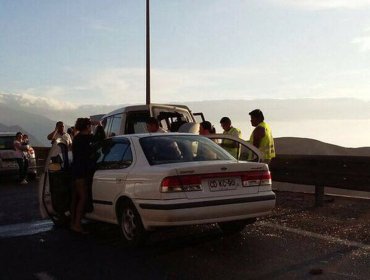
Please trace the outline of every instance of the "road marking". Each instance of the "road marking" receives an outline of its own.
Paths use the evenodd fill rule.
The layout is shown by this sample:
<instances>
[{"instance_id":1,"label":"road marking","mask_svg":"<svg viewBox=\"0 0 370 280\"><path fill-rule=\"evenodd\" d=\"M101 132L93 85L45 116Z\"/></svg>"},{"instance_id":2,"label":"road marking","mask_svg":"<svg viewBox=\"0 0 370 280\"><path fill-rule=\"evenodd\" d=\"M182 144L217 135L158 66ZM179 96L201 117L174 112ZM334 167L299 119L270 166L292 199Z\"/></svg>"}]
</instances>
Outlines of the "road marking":
<instances>
[{"instance_id":1,"label":"road marking","mask_svg":"<svg viewBox=\"0 0 370 280\"><path fill-rule=\"evenodd\" d=\"M258 224L264 226L276 229L282 230L293 233L305 236L319 239L331 242L339 243L340 244L361 249L368 251L370 251L370 245L365 244L358 242L343 239L325 235L307 231L299 229L293 228L267 222L261 221L262 222L258 222Z\"/></svg>"},{"instance_id":2,"label":"road marking","mask_svg":"<svg viewBox=\"0 0 370 280\"><path fill-rule=\"evenodd\" d=\"M26 236L36 234L42 232L50 231L52 229L53 225L52 221L48 220L41 220L43 221L39 221L28 223L23 223L7 225L0 226L0 238L8 238L13 237Z\"/></svg>"}]
</instances>

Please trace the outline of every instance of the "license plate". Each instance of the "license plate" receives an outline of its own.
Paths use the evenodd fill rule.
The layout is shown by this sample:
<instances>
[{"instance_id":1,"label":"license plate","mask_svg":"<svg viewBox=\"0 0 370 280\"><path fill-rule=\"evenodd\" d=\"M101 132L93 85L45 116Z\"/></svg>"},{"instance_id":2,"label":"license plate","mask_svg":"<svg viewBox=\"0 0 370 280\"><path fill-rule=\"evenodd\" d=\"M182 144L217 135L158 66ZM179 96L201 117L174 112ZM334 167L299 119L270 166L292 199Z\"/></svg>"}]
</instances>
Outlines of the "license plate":
<instances>
[{"instance_id":1,"label":"license plate","mask_svg":"<svg viewBox=\"0 0 370 280\"><path fill-rule=\"evenodd\" d=\"M230 177L232 178L218 178L210 179L208 180L208 184L210 191L220 191L233 190L237 188L237 187L241 185L241 182L239 178L234 178Z\"/></svg>"}]
</instances>

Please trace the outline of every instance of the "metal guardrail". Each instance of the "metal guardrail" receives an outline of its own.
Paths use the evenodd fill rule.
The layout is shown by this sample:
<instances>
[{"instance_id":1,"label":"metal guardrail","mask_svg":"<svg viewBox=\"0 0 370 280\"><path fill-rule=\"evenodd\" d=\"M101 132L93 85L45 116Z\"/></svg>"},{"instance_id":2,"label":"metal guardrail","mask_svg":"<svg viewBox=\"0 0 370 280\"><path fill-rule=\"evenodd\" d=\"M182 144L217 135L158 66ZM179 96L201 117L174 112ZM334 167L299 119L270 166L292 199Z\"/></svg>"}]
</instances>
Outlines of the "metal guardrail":
<instances>
[{"instance_id":1,"label":"metal guardrail","mask_svg":"<svg viewBox=\"0 0 370 280\"><path fill-rule=\"evenodd\" d=\"M315 206L322 206L324 199L324 187L332 187L351 190L370 192L370 157L348 156L335 156L313 155L278 155L270 164L270 168L273 181L315 186ZM47 157L50 147L33 147L36 153L37 165L40 169L45 166Z\"/></svg>"},{"instance_id":2,"label":"metal guardrail","mask_svg":"<svg viewBox=\"0 0 370 280\"><path fill-rule=\"evenodd\" d=\"M335 156L313 155L280 155L271 162L270 167L273 181L294 183L296 184L311 185L315 186L315 206L322 206L324 197L324 187L331 187L359 191L363 191L370 192L370 157L348 156Z\"/></svg>"}]
</instances>

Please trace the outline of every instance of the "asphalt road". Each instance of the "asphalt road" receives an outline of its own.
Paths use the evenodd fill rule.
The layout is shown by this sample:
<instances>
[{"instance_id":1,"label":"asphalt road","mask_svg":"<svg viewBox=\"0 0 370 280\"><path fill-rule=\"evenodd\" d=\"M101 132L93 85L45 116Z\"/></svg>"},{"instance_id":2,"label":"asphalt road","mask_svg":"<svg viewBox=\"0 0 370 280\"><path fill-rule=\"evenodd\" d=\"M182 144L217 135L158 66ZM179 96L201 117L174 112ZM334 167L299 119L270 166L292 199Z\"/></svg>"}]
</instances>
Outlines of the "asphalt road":
<instances>
[{"instance_id":1,"label":"asphalt road","mask_svg":"<svg viewBox=\"0 0 370 280\"><path fill-rule=\"evenodd\" d=\"M148 241L143 247L134 249L125 247L122 243L116 226L100 223L90 223L86 224L90 234L86 236L76 235L65 229L54 228L49 220L39 220L36 181L26 186L17 185L11 180L0 180L0 279L179 279L348 279L369 279L370 271L370 241L367 233L368 227L369 201L336 198L320 209L316 209L311 206L312 201L309 196L286 193L278 193L278 206L272 215L249 226L240 234L229 236L223 236L220 230L214 225L197 226L168 229L152 233ZM347 206L353 209L352 213L345 213Z\"/></svg>"}]
</instances>

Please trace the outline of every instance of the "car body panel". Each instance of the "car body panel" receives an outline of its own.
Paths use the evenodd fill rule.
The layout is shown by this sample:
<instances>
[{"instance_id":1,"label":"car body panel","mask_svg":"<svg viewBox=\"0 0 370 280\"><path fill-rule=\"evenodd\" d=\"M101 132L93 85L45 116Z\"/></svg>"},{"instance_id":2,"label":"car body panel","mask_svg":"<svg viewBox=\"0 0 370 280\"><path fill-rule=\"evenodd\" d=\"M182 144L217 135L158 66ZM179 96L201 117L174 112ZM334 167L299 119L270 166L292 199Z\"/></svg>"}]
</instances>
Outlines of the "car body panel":
<instances>
[{"instance_id":1,"label":"car body panel","mask_svg":"<svg viewBox=\"0 0 370 280\"><path fill-rule=\"evenodd\" d=\"M13 147L13 143L15 139L16 132L0 132L0 174L17 174L19 171L19 167L17 161L17 156L15 151ZM28 163L28 174L34 176L37 174L36 157L34 152L31 146L30 147L33 152L27 155Z\"/></svg>"}]
</instances>

